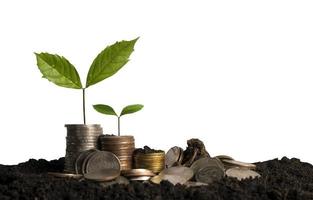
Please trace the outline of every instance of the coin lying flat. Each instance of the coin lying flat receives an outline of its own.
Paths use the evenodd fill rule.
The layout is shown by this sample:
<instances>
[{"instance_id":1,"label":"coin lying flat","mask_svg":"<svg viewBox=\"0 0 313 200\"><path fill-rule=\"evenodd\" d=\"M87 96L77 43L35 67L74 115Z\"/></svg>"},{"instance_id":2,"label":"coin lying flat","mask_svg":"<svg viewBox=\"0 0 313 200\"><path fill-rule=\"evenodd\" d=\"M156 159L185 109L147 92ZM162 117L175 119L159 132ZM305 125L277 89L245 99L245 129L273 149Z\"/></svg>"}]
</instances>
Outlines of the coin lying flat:
<instances>
[{"instance_id":1,"label":"coin lying flat","mask_svg":"<svg viewBox=\"0 0 313 200\"><path fill-rule=\"evenodd\" d=\"M110 152L102 151L97 151L93 153L87 162L86 167L86 172L88 173L101 171L103 169L114 169L120 171L120 162L117 156Z\"/></svg>"},{"instance_id":2,"label":"coin lying flat","mask_svg":"<svg viewBox=\"0 0 313 200\"><path fill-rule=\"evenodd\" d=\"M173 166L177 163L182 160L183 150L182 148L176 146L174 147L173 147L166 153L165 158L165 167L168 168Z\"/></svg>"},{"instance_id":3,"label":"coin lying flat","mask_svg":"<svg viewBox=\"0 0 313 200\"><path fill-rule=\"evenodd\" d=\"M82 175L77 174L65 173L51 172L46 173L51 176L57 177L60 178L73 178L77 179L82 178Z\"/></svg>"},{"instance_id":4,"label":"coin lying flat","mask_svg":"<svg viewBox=\"0 0 313 200\"><path fill-rule=\"evenodd\" d=\"M255 169L256 167L257 166L251 163L247 163L239 161L233 160L224 159L222 162L226 165L228 165L234 167L238 167L250 169Z\"/></svg>"},{"instance_id":5,"label":"coin lying flat","mask_svg":"<svg viewBox=\"0 0 313 200\"><path fill-rule=\"evenodd\" d=\"M162 171L161 171L159 175L161 176L168 175L174 175L179 176L183 178L187 181L191 179L194 175L194 174L193 170L187 167L177 166L178 167L173 167L165 169Z\"/></svg>"},{"instance_id":6,"label":"coin lying flat","mask_svg":"<svg viewBox=\"0 0 313 200\"><path fill-rule=\"evenodd\" d=\"M120 175L120 171L116 169L101 169L101 170L84 174L84 178L88 180L90 180L100 182L110 181L115 179L116 178Z\"/></svg>"},{"instance_id":7,"label":"coin lying flat","mask_svg":"<svg viewBox=\"0 0 313 200\"><path fill-rule=\"evenodd\" d=\"M246 169L235 167L236 168L231 168L226 171L226 175L229 177L233 177L239 179L237 180L242 180L248 178L256 178L261 176L260 174L254 171L247 169Z\"/></svg>"},{"instance_id":8,"label":"coin lying flat","mask_svg":"<svg viewBox=\"0 0 313 200\"><path fill-rule=\"evenodd\" d=\"M123 175L126 177L136 177L147 176L151 177L156 175L150 170L146 169L133 169L129 170L123 171Z\"/></svg>"},{"instance_id":9,"label":"coin lying flat","mask_svg":"<svg viewBox=\"0 0 313 200\"><path fill-rule=\"evenodd\" d=\"M150 176L141 176L137 177L133 177L129 179L132 181L146 181L150 179L152 177Z\"/></svg>"}]
</instances>

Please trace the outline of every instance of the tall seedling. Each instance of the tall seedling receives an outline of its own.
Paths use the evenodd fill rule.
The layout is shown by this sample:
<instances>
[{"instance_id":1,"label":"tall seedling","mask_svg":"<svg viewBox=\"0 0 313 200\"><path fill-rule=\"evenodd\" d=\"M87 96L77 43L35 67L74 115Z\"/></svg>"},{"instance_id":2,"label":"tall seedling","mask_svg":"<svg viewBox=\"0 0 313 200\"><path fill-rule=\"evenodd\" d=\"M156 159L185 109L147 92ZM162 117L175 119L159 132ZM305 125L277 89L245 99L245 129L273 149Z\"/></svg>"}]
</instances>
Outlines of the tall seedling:
<instances>
[{"instance_id":1,"label":"tall seedling","mask_svg":"<svg viewBox=\"0 0 313 200\"><path fill-rule=\"evenodd\" d=\"M85 90L89 87L113 75L121 69L129 60L130 55L134 50L134 46L138 38L128 41L119 41L112 45L108 46L101 52L97 56L94 60L91 65L87 77L86 84L84 87L81 82L80 77L76 69L65 57L54 54L44 53L35 53L37 61L37 65L43 76L45 78L59 86L69 88L82 90L83 104L83 120L86 125L85 99Z\"/></svg>"}]
</instances>

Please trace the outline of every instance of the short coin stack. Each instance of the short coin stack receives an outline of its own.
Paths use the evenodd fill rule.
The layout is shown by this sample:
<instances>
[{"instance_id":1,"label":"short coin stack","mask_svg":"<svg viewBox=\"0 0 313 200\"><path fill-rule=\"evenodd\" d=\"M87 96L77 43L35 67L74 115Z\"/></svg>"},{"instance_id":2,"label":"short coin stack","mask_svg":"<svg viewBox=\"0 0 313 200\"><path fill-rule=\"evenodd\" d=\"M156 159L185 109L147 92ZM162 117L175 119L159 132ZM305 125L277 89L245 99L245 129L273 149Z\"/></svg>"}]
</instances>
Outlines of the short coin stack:
<instances>
[{"instance_id":1,"label":"short coin stack","mask_svg":"<svg viewBox=\"0 0 313 200\"><path fill-rule=\"evenodd\" d=\"M95 124L91 125L81 125L77 124L79 125L65 125L66 129L67 127L66 147L65 164L64 171L68 173L74 173L76 172L75 167L75 163L77 158L80 154L82 152L93 149L97 149L98 143L98 137L103 134L102 133L103 131L100 125Z\"/></svg>"},{"instance_id":2,"label":"short coin stack","mask_svg":"<svg viewBox=\"0 0 313 200\"><path fill-rule=\"evenodd\" d=\"M130 169L132 170L127 170L123 172L123 175L128 178L130 179L128 180L135 181L144 181L148 180L152 177L156 175L151 171L147 169Z\"/></svg>"},{"instance_id":3,"label":"short coin stack","mask_svg":"<svg viewBox=\"0 0 313 200\"><path fill-rule=\"evenodd\" d=\"M162 171L164 169L165 165L165 152L147 153L143 153L139 152L134 155L134 167L137 168L149 169L150 170L154 173L158 173Z\"/></svg>"},{"instance_id":4,"label":"short coin stack","mask_svg":"<svg viewBox=\"0 0 313 200\"><path fill-rule=\"evenodd\" d=\"M103 135L99 137L100 145L100 149L103 151L108 151L113 153L119 158L121 165L121 171L133 169L132 168L132 160L133 152L135 149L135 144L134 137L132 136L119 136Z\"/></svg>"}]
</instances>

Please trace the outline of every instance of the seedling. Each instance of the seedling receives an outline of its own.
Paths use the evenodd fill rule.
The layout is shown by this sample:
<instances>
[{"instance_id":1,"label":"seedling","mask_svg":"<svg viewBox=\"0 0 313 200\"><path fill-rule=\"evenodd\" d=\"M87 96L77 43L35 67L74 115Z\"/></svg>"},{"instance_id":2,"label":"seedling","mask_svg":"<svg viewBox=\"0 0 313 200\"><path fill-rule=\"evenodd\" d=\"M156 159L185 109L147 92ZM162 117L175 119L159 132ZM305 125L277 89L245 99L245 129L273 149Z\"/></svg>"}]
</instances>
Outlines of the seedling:
<instances>
[{"instance_id":1,"label":"seedling","mask_svg":"<svg viewBox=\"0 0 313 200\"><path fill-rule=\"evenodd\" d=\"M94 109L100 113L108 115L113 115L117 117L118 119L118 136L120 136L120 118L124 115L134 113L140 111L144 106L140 104L129 105L123 108L120 114L121 115L117 115L117 114L111 106L102 104L96 104L98 105L93 105Z\"/></svg>"},{"instance_id":2,"label":"seedling","mask_svg":"<svg viewBox=\"0 0 313 200\"><path fill-rule=\"evenodd\" d=\"M44 53L35 53L37 61L37 65L43 76L45 78L57 85L63 87L82 90L83 104L83 116L84 124L86 124L85 101L85 90L89 87L113 75L121 69L129 60L130 55L134 50L134 46L138 38L130 41L119 41L112 45L108 46L102 51L100 52L94 60L91 65L87 77L86 84L83 88L80 77L76 69L65 57L54 54Z\"/></svg>"}]
</instances>

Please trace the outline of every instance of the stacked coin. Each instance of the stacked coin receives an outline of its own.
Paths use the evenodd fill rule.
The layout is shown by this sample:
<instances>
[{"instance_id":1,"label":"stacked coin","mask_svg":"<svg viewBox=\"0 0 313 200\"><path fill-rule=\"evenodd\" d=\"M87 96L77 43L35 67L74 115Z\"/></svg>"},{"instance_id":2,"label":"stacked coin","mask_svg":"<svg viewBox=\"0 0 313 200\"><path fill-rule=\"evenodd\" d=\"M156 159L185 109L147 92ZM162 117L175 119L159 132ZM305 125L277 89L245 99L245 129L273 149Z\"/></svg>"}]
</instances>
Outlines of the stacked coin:
<instances>
[{"instance_id":1,"label":"stacked coin","mask_svg":"<svg viewBox=\"0 0 313 200\"><path fill-rule=\"evenodd\" d=\"M66 129L67 127L66 147L65 164L64 171L70 173L75 173L75 163L76 159L81 152L92 149L96 149L98 145L98 137L101 135L103 131L100 125L95 124L91 125L81 125L77 124L79 125L65 125Z\"/></svg>"},{"instance_id":2,"label":"stacked coin","mask_svg":"<svg viewBox=\"0 0 313 200\"><path fill-rule=\"evenodd\" d=\"M119 159L121 163L121 170L128 170L132 169L132 160L133 152L135 149L135 144L134 137L132 136L117 136L103 135L99 137L100 145L100 149L104 151L108 151L114 153Z\"/></svg>"},{"instance_id":3,"label":"stacked coin","mask_svg":"<svg viewBox=\"0 0 313 200\"><path fill-rule=\"evenodd\" d=\"M164 169L165 165L165 152L149 153L142 153L140 152L134 155L134 167L137 168L149 169L150 170L154 173L158 173L162 171Z\"/></svg>"}]
</instances>

